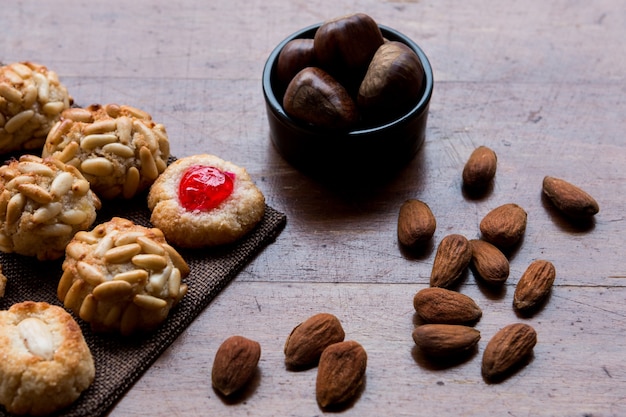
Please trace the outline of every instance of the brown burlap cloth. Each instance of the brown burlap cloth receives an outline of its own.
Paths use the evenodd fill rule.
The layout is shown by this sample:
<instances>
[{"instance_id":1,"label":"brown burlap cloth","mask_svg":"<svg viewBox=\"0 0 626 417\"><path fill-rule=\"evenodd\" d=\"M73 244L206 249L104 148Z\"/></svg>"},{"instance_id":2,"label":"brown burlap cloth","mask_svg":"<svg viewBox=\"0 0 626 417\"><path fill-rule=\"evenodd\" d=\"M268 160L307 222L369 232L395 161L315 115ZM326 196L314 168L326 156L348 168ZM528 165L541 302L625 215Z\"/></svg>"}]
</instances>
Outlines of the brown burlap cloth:
<instances>
[{"instance_id":1,"label":"brown burlap cloth","mask_svg":"<svg viewBox=\"0 0 626 417\"><path fill-rule=\"evenodd\" d=\"M151 334L131 338L93 333L85 323L77 318L95 360L96 374L94 382L73 405L58 414L65 416L98 416L106 414L115 403L185 329L222 289L242 270L244 266L277 237L286 224L286 216L266 205L266 212L261 222L250 234L234 245L217 249L191 250L179 250L190 266L191 271L185 282L189 285L188 293L172 311L161 327ZM62 260L45 262L17 255L0 253L0 261L8 281L5 297L0 299L0 309L5 310L15 303L27 300L48 302L52 304L61 305L56 296L56 286L62 274L61 266ZM115 216L124 217L144 226L150 226L145 194L130 201L122 201L108 205L104 204L95 223L104 222ZM4 408L0 406L0 416L8 416Z\"/></svg>"}]
</instances>

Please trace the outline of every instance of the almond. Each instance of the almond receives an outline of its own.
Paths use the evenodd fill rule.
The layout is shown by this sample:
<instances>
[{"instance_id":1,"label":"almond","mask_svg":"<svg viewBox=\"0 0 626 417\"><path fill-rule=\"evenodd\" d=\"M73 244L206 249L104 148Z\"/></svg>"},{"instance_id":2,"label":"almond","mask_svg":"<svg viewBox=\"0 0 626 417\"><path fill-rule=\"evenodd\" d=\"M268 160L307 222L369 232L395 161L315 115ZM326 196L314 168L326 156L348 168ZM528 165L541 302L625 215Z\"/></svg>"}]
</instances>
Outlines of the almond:
<instances>
[{"instance_id":1,"label":"almond","mask_svg":"<svg viewBox=\"0 0 626 417\"><path fill-rule=\"evenodd\" d=\"M364 381L367 363L367 354L363 347L356 341L349 340L333 344L329 346L323 351L319 361L316 383L316 398L320 407L323 408L342 405L355 398Z\"/></svg>"},{"instance_id":2,"label":"almond","mask_svg":"<svg viewBox=\"0 0 626 417\"><path fill-rule=\"evenodd\" d=\"M336 316L328 313L319 313L309 318L295 327L287 339L284 347L285 361L288 368L301 368L315 365L319 360L320 356L325 348L330 345L344 340L345 333L339 320Z\"/></svg>"},{"instance_id":3,"label":"almond","mask_svg":"<svg viewBox=\"0 0 626 417\"><path fill-rule=\"evenodd\" d=\"M469 242L464 236L457 234L452 234L444 237L438 247L433 264L430 280L430 286L435 287L449 288L454 285L461 276L468 266L471 260L472 252Z\"/></svg>"},{"instance_id":4,"label":"almond","mask_svg":"<svg viewBox=\"0 0 626 417\"><path fill-rule=\"evenodd\" d=\"M521 364L523 360L531 354L537 341L537 335L534 329L530 325L523 323L515 323L506 326L498 331L491 339L488 343L483 353L482 366L482 373L485 379L493 381L503 377L516 366Z\"/></svg>"},{"instance_id":5,"label":"almond","mask_svg":"<svg viewBox=\"0 0 626 417\"><path fill-rule=\"evenodd\" d=\"M472 152L463 169L462 176L464 186L470 189L477 189L484 188L494 177L496 173L497 163L497 156L493 150L485 146L480 146Z\"/></svg>"},{"instance_id":6,"label":"almond","mask_svg":"<svg viewBox=\"0 0 626 417\"><path fill-rule=\"evenodd\" d=\"M473 238L470 242L472 249L472 264L477 274L488 284L497 285L503 284L508 278L510 270L509 262L506 256L497 247L486 241Z\"/></svg>"},{"instance_id":7,"label":"almond","mask_svg":"<svg viewBox=\"0 0 626 417\"><path fill-rule=\"evenodd\" d=\"M528 312L534 309L547 297L550 292L556 277L556 273L554 265L550 262L545 260L536 260L530 264L518 282L515 290L513 304L516 309L524 312Z\"/></svg>"},{"instance_id":8,"label":"almond","mask_svg":"<svg viewBox=\"0 0 626 417\"><path fill-rule=\"evenodd\" d=\"M509 203L498 207L490 211L482 220L479 226L483 239L493 244L501 249L510 247L518 243L521 239L525 232L527 221L527 213L523 208L514 203Z\"/></svg>"},{"instance_id":9,"label":"almond","mask_svg":"<svg viewBox=\"0 0 626 417\"><path fill-rule=\"evenodd\" d=\"M213 364L212 373L212 383L215 389L225 396L228 396L242 389L252 378L256 371L261 352L261 348L259 343L242 336L235 335L228 338L221 344L216 353Z\"/></svg>"},{"instance_id":10,"label":"almond","mask_svg":"<svg viewBox=\"0 0 626 417\"><path fill-rule=\"evenodd\" d=\"M562 179L546 176L543 180L542 191L557 208L566 215L575 218L588 218L593 216L599 212L599 206L596 200L589 194L580 188Z\"/></svg>"},{"instance_id":11,"label":"almond","mask_svg":"<svg viewBox=\"0 0 626 417\"><path fill-rule=\"evenodd\" d=\"M453 324L467 324L476 322L482 315L482 311L472 298L461 293L447 289L435 287L429 287L421 290L415 294L413 301L415 310L419 318L426 323Z\"/></svg>"},{"instance_id":12,"label":"almond","mask_svg":"<svg viewBox=\"0 0 626 417\"><path fill-rule=\"evenodd\" d=\"M412 334L412 337L415 343L425 355L437 358L448 357L462 354L467 352L475 346L480 339L480 332L474 328L462 325L446 324L424 324L415 328Z\"/></svg>"},{"instance_id":13,"label":"almond","mask_svg":"<svg viewBox=\"0 0 626 417\"><path fill-rule=\"evenodd\" d=\"M398 218L397 229L397 234L398 240L402 245L410 248L422 245L430 240L434 234L436 227L436 220L429 206L425 203L419 200L413 199L408 199L401 205Z\"/></svg>"},{"instance_id":14,"label":"almond","mask_svg":"<svg viewBox=\"0 0 626 417\"><path fill-rule=\"evenodd\" d=\"M54 356L55 350L54 346L53 335L46 323L37 317L27 317L19 322L17 325L18 332L23 341L27 349L32 355L37 356L46 361L52 360Z\"/></svg>"}]
</instances>

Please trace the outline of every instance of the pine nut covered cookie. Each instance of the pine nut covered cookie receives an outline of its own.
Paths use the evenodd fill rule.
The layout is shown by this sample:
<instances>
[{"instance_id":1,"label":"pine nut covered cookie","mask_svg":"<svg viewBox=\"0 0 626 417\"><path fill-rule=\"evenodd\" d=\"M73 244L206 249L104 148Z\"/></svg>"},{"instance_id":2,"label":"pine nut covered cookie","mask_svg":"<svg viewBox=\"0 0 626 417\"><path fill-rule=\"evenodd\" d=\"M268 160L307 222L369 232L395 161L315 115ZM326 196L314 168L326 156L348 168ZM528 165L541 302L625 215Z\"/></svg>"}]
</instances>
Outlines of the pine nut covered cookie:
<instances>
[{"instance_id":1,"label":"pine nut covered cookie","mask_svg":"<svg viewBox=\"0 0 626 417\"><path fill-rule=\"evenodd\" d=\"M78 232L67 246L65 259L62 265L63 273L57 288L57 295L67 308L91 325L95 332L118 332L124 335L153 330L166 319L170 311L187 293L187 285L181 282L190 272L187 263L177 251L167 243L161 231L156 228L146 228L127 219L116 217L97 226L91 231Z\"/></svg>"},{"instance_id":2,"label":"pine nut covered cookie","mask_svg":"<svg viewBox=\"0 0 626 417\"><path fill-rule=\"evenodd\" d=\"M252 230L263 217L265 209L265 198L253 182L245 169L213 155L203 154L179 159L170 165L153 184L148 195L148 206L151 211L151 222L162 230L168 241L181 247L190 248L208 247L233 243Z\"/></svg>"},{"instance_id":3,"label":"pine nut covered cookie","mask_svg":"<svg viewBox=\"0 0 626 417\"><path fill-rule=\"evenodd\" d=\"M0 166L0 251L7 253L16 253L27 256L35 256L40 260L53 260L63 257L66 246L76 232L88 229L96 219L96 211L102 206L99 198L91 191L88 181L72 166L64 164L57 160L45 159L32 155L22 155L19 160L12 159L8 164Z\"/></svg>"},{"instance_id":4,"label":"pine nut covered cookie","mask_svg":"<svg viewBox=\"0 0 626 417\"><path fill-rule=\"evenodd\" d=\"M112 104L102 105L95 104L85 108L70 108L61 113L61 118L53 127L46 139L42 155L53 157L77 168L90 183L92 188L102 199L131 198L140 192L147 189L166 168L170 150L168 137L164 126L154 122L149 114L132 106Z\"/></svg>"},{"instance_id":5,"label":"pine nut covered cookie","mask_svg":"<svg viewBox=\"0 0 626 417\"><path fill-rule=\"evenodd\" d=\"M58 121L63 110L69 108L73 101L69 95L65 86L61 84L56 73L47 69L45 66L31 62L21 62L0 66L0 154L23 150L31 151L41 149L52 126Z\"/></svg>"},{"instance_id":6,"label":"pine nut covered cookie","mask_svg":"<svg viewBox=\"0 0 626 417\"><path fill-rule=\"evenodd\" d=\"M38 416L50 414L66 407L78 399L81 393L91 385L95 376L95 367L93 357L80 328L70 314L61 307L42 302L25 301L15 304L5 311L0 311L0 350L2 357L0 364L0 402L9 413L16 415L28 414Z\"/></svg>"}]
</instances>

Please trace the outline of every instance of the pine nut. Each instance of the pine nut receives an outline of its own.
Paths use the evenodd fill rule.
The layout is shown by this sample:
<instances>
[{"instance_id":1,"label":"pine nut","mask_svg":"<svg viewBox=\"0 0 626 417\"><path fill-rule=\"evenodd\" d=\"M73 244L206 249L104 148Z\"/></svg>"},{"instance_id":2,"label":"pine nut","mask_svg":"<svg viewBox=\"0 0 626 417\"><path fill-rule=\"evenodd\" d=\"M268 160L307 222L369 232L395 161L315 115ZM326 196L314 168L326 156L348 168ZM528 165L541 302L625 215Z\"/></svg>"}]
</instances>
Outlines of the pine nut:
<instances>
[{"instance_id":1,"label":"pine nut","mask_svg":"<svg viewBox=\"0 0 626 417\"><path fill-rule=\"evenodd\" d=\"M22 194L36 202L40 204L46 204L50 203L53 199L52 195L48 191L43 189L40 185L32 184L28 183L18 184L17 188Z\"/></svg>"},{"instance_id":2,"label":"pine nut","mask_svg":"<svg viewBox=\"0 0 626 417\"><path fill-rule=\"evenodd\" d=\"M80 147L87 151L92 151L92 150L117 141L117 136L114 134L92 134L83 137L80 142Z\"/></svg>"},{"instance_id":3,"label":"pine nut","mask_svg":"<svg viewBox=\"0 0 626 417\"><path fill-rule=\"evenodd\" d=\"M103 157L95 157L97 158L88 159L82 162L81 167L82 171L88 174L99 176L107 176L112 174L114 170L114 167L111 161Z\"/></svg>"},{"instance_id":4,"label":"pine nut","mask_svg":"<svg viewBox=\"0 0 626 417\"><path fill-rule=\"evenodd\" d=\"M181 283L181 279L182 279L180 271L178 268L173 268L171 273L169 277L168 286L168 292L170 297L176 299L179 294Z\"/></svg>"},{"instance_id":5,"label":"pine nut","mask_svg":"<svg viewBox=\"0 0 626 417\"><path fill-rule=\"evenodd\" d=\"M122 309L120 305L118 304L114 304L116 305L111 306L108 311L103 321L103 324L107 327L111 327L115 325L119 320L122 314Z\"/></svg>"},{"instance_id":6,"label":"pine nut","mask_svg":"<svg viewBox=\"0 0 626 417\"><path fill-rule=\"evenodd\" d=\"M140 245L136 243L126 244L128 245L117 246L112 248L107 251L104 255L104 261L112 263L124 263L130 261L132 257L140 253L142 249Z\"/></svg>"},{"instance_id":7,"label":"pine nut","mask_svg":"<svg viewBox=\"0 0 626 417\"><path fill-rule=\"evenodd\" d=\"M58 174L52 182L49 190L52 195L56 197L60 197L63 196L70 191L73 183L74 179L73 175L68 172L63 172Z\"/></svg>"},{"instance_id":8,"label":"pine nut","mask_svg":"<svg viewBox=\"0 0 626 417\"><path fill-rule=\"evenodd\" d=\"M62 116L63 118L73 120L71 121L78 122L89 123L93 122L93 118L92 113L88 110L80 108L70 108L63 111Z\"/></svg>"},{"instance_id":9,"label":"pine nut","mask_svg":"<svg viewBox=\"0 0 626 417\"><path fill-rule=\"evenodd\" d=\"M155 180L159 174L153 155L147 147L142 146L139 153L141 166L141 172L144 177L151 180Z\"/></svg>"},{"instance_id":10,"label":"pine nut","mask_svg":"<svg viewBox=\"0 0 626 417\"><path fill-rule=\"evenodd\" d=\"M77 242L72 242L66 246L66 255L71 258L78 259L82 259L82 257L86 255L88 252L84 245L81 244ZM87 232L82 232L85 233ZM76 234L75 237L76 239Z\"/></svg>"},{"instance_id":11,"label":"pine nut","mask_svg":"<svg viewBox=\"0 0 626 417\"><path fill-rule=\"evenodd\" d=\"M6 216L5 215L7 211L7 206L9 201L11 197L11 193L6 189L0 193L0 217Z\"/></svg>"},{"instance_id":12,"label":"pine nut","mask_svg":"<svg viewBox=\"0 0 626 417\"><path fill-rule=\"evenodd\" d=\"M131 284L123 280L113 280L104 282L94 288L92 293L97 300L119 300L131 296L133 292L133 288Z\"/></svg>"},{"instance_id":13,"label":"pine nut","mask_svg":"<svg viewBox=\"0 0 626 417\"><path fill-rule=\"evenodd\" d=\"M47 115L55 115L61 113L66 107L65 103L61 101L57 101L55 102L49 102L43 105L42 108L43 113ZM25 100L26 102L26 97Z\"/></svg>"},{"instance_id":14,"label":"pine nut","mask_svg":"<svg viewBox=\"0 0 626 417\"><path fill-rule=\"evenodd\" d=\"M83 130L83 134L87 136L94 134L99 134L116 131L117 124L115 119L105 119L103 120L98 120L91 124L84 127Z\"/></svg>"},{"instance_id":15,"label":"pine nut","mask_svg":"<svg viewBox=\"0 0 626 417\"><path fill-rule=\"evenodd\" d=\"M118 117L119 113L121 112L121 108L119 105L115 104L106 104L104 108L108 115L114 118Z\"/></svg>"},{"instance_id":16,"label":"pine nut","mask_svg":"<svg viewBox=\"0 0 626 417\"><path fill-rule=\"evenodd\" d=\"M137 231L138 232L130 231L128 232L123 232L117 235L115 241L115 246L120 246L128 244L137 242L138 237L143 236L143 232Z\"/></svg>"},{"instance_id":17,"label":"pine nut","mask_svg":"<svg viewBox=\"0 0 626 417\"><path fill-rule=\"evenodd\" d=\"M72 283L66 294L62 299L65 307L70 310L75 311L79 311L81 304L82 306L83 295L88 291L86 282L81 279L78 279Z\"/></svg>"},{"instance_id":18,"label":"pine nut","mask_svg":"<svg viewBox=\"0 0 626 417\"><path fill-rule=\"evenodd\" d=\"M20 160L18 168L21 173L28 174L33 174L51 177L55 175L55 171L46 165L42 163L43 159L29 155L24 155Z\"/></svg>"},{"instance_id":19,"label":"pine nut","mask_svg":"<svg viewBox=\"0 0 626 417\"><path fill-rule=\"evenodd\" d=\"M15 88L8 84L3 82L4 83L0 83L0 94L3 98L12 103L21 104L22 98L22 94Z\"/></svg>"},{"instance_id":20,"label":"pine nut","mask_svg":"<svg viewBox=\"0 0 626 417\"><path fill-rule=\"evenodd\" d=\"M72 231L72 226L65 224L58 223L52 224L42 226L37 232L40 236L47 237L53 237L66 236L70 235Z\"/></svg>"},{"instance_id":21,"label":"pine nut","mask_svg":"<svg viewBox=\"0 0 626 417\"><path fill-rule=\"evenodd\" d=\"M146 270L140 269L132 270L116 274L113 278L113 280L122 280L127 282L132 285L144 285L148 279L149 274Z\"/></svg>"},{"instance_id":22,"label":"pine nut","mask_svg":"<svg viewBox=\"0 0 626 417\"><path fill-rule=\"evenodd\" d=\"M82 242L88 244L96 244L99 240L98 238L91 233L86 231L79 231L74 235L74 239L77 241Z\"/></svg>"},{"instance_id":23,"label":"pine nut","mask_svg":"<svg viewBox=\"0 0 626 417\"><path fill-rule=\"evenodd\" d=\"M131 261L135 265L139 267L155 271L159 271L163 269L167 264L167 259L166 257L153 254L140 254L134 256Z\"/></svg>"},{"instance_id":24,"label":"pine nut","mask_svg":"<svg viewBox=\"0 0 626 417\"><path fill-rule=\"evenodd\" d=\"M72 186L72 191L79 195L80 196L87 194L88 191L90 191L90 184L87 180L83 179L78 179L80 180L76 180Z\"/></svg>"},{"instance_id":25,"label":"pine nut","mask_svg":"<svg viewBox=\"0 0 626 417\"><path fill-rule=\"evenodd\" d=\"M106 252L114 246L114 236L110 234L103 236L98 243L96 247L93 251L94 256L99 257L103 257ZM106 232L107 231L103 228L102 231L104 235Z\"/></svg>"},{"instance_id":26,"label":"pine nut","mask_svg":"<svg viewBox=\"0 0 626 417\"><path fill-rule=\"evenodd\" d=\"M54 218L62 211L63 207L60 202L52 202L48 204L38 208L33 213L32 217L32 221L39 224L44 223Z\"/></svg>"},{"instance_id":27,"label":"pine nut","mask_svg":"<svg viewBox=\"0 0 626 417\"><path fill-rule=\"evenodd\" d=\"M30 78L32 75L32 70L28 66L21 63L14 63L10 65L11 70L12 70L22 79Z\"/></svg>"},{"instance_id":28,"label":"pine nut","mask_svg":"<svg viewBox=\"0 0 626 417\"><path fill-rule=\"evenodd\" d=\"M125 105L121 106L121 108L128 113L137 118L145 120L151 120L151 116L147 113L141 110L131 106Z\"/></svg>"},{"instance_id":29,"label":"pine nut","mask_svg":"<svg viewBox=\"0 0 626 417\"><path fill-rule=\"evenodd\" d=\"M164 308L167 306L167 301L150 295L142 294L136 294L133 298L133 303L141 308L151 310L156 310Z\"/></svg>"},{"instance_id":30,"label":"pine nut","mask_svg":"<svg viewBox=\"0 0 626 417\"><path fill-rule=\"evenodd\" d=\"M154 254L163 256L167 253L161 244L143 235L137 238L137 242L142 246L143 252L150 254Z\"/></svg>"},{"instance_id":31,"label":"pine nut","mask_svg":"<svg viewBox=\"0 0 626 417\"><path fill-rule=\"evenodd\" d=\"M163 246L166 250L171 260L176 268L179 269L182 277L186 277L190 273L190 269L187 263L177 250L166 242Z\"/></svg>"},{"instance_id":32,"label":"pine nut","mask_svg":"<svg viewBox=\"0 0 626 417\"><path fill-rule=\"evenodd\" d=\"M8 202L7 206L6 221L8 225L12 225L21 217L23 209L25 205L26 201L26 197L20 193L12 196Z\"/></svg>"},{"instance_id":33,"label":"pine nut","mask_svg":"<svg viewBox=\"0 0 626 417\"><path fill-rule=\"evenodd\" d=\"M9 133L14 133L20 128L28 122L35 114L33 110L24 110L11 118L6 122L4 126L4 130Z\"/></svg>"},{"instance_id":34,"label":"pine nut","mask_svg":"<svg viewBox=\"0 0 626 417\"><path fill-rule=\"evenodd\" d=\"M103 273L99 271L96 267L84 261L77 261L76 267L78 274L89 284L95 287L102 283L105 283L106 279Z\"/></svg>"},{"instance_id":35,"label":"pine nut","mask_svg":"<svg viewBox=\"0 0 626 417\"><path fill-rule=\"evenodd\" d=\"M25 108L31 108L34 104L37 98L38 93L37 88L33 85L29 85L24 88L22 99L22 106ZM47 114L51 114L46 112L46 105L50 103L46 103L41 109ZM61 108L57 113L58 114L65 108Z\"/></svg>"},{"instance_id":36,"label":"pine nut","mask_svg":"<svg viewBox=\"0 0 626 417\"><path fill-rule=\"evenodd\" d=\"M120 143L127 145L131 143L132 137L132 121L129 117L123 116L117 119L117 131Z\"/></svg>"},{"instance_id":37,"label":"pine nut","mask_svg":"<svg viewBox=\"0 0 626 417\"><path fill-rule=\"evenodd\" d=\"M64 120L57 122L52 128L47 137L47 144L52 146L56 146L61 143L64 135L72 128L73 122L71 119L64 119Z\"/></svg>"},{"instance_id":38,"label":"pine nut","mask_svg":"<svg viewBox=\"0 0 626 417\"><path fill-rule=\"evenodd\" d=\"M21 184L34 184L36 180L34 176L28 175L18 175L6 183L5 188L8 190L12 190L17 189L17 187Z\"/></svg>"},{"instance_id":39,"label":"pine nut","mask_svg":"<svg viewBox=\"0 0 626 417\"><path fill-rule=\"evenodd\" d=\"M149 280L152 293L157 295L160 294L164 287L171 272L172 267L173 266L169 265L159 273L154 273L150 276L150 280ZM169 292L169 287L168 290Z\"/></svg>"},{"instance_id":40,"label":"pine nut","mask_svg":"<svg viewBox=\"0 0 626 417\"><path fill-rule=\"evenodd\" d=\"M83 301L79 313L79 317L85 321L90 322L95 318L96 312L97 303L93 294L88 294Z\"/></svg>"},{"instance_id":41,"label":"pine nut","mask_svg":"<svg viewBox=\"0 0 626 417\"><path fill-rule=\"evenodd\" d=\"M143 141L138 140L136 135L135 137L137 142L147 146L150 152L156 152L158 149L158 141L156 137L150 128L145 125L142 121L135 120L133 123L133 126L136 132L143 136Z\"/></svg>"},{"instance_id":42,"label":"pine nut","mask_svg":"<svg viewBox=\"0 0 626 417\"><path fill-rule=\"evenodd\" d=\"M65 269L61 277L57 286L57 298L62 301L65 299L68 292L70 288L74 283L73 279L74 275L69 269Z\"/></svg>"},{"instance_id":43,"label":"pine nut","mask_svg":"<svg viewBox=\"0 0 626 417\"><path fill-rule=\"evenodd\" d=\"M133 149L126 145L117 142L115 143L110 143L103 146L102 148L104 152L111 153L118 156L122 158L132 158L135 154Z\"/></svg>"},{"instance_id":44,"label":"pine nut","mask_svg":"<svg viewBox=\"0 0 626 417\"><path fill-rule=\"evenodd\" d=\"M126 174L126 180L123 186L123 190L122 194L124 198L129 199L134 196L137 192L139 187L140 178L140 174L138 169L134 166L129 168Z\"/></svg>"},{"instance_id":45,"label":"pine nut","mask_svg":"<svg viewBox=\"0 0 626 417\"><path fill-rule=\"evenodd\" d=\"M65 211L59 215L59 220L63 223L70 225L79 225L86 221L88 214L84 211L75 209L73 210L69 210Z\"/></svg>"},{"instance_id":46,"label":"pine nut","mask_svg":"<svg viewBox=\"0 0 626 417\"><path fill-rule=\"evenodd\" d=\"M38 92L39 100L44 103L49 101L49 82L47 78L42 74L38 72L33 72L33 76L38 86Z\"/></svg>"}]
</instances>

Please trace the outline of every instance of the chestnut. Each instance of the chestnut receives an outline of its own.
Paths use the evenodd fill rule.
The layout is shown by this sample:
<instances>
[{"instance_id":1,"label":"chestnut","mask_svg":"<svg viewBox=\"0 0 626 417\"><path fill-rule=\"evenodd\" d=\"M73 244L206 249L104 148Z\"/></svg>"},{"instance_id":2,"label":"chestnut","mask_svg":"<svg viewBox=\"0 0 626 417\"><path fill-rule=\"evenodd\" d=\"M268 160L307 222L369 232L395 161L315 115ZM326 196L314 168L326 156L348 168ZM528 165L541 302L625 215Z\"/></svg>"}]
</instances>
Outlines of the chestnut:
<instances>
[{"instance_id":1,"label":"chestnut","mask_svg":"<svg viewBox=\"0 0 626 417\"><path fill-rule=\"evenodd\" d=\"M315 65L314 41L310 38L301 38L291 40L283 47L278 56L276 67L276 76L281 88L285 88L296 74L301 70Z\"/></svg>"},{"instance_id":2,"label":"chestnut","mask_svg":"<svg viewBox=\"0 0 626 417\"><path fill-rule=\"evenodd\" d=\"M403 43L396 41L388 41L379 47L372 59L358 91L357 100L357 105L368 121L387 121L402 114L417 103L424 87L424 69L420 60L416 53Z\"/></svg>"},{"instance_id":3,"label":"chestnut","mask_svg":"<svg viewBox=\"0 0 626 417\"><path fill-rule=\"evenodd\" d=\"M357 89L369 63L376 51L384 42L383 35L376 21L368 15L363 13L355 13L326 21L317 30L314 37L314 45L315 55L320 67L324 69L350 89L350 82L355 83Z\"/></svg>"},{"instance_id":4,"label":"chestnut","mask_svg":"<svg viewBox=\"0 0 626 417\"><path fill-rule=\"evenodd\" d=\"M321 128L340 129L352 127L358 120L358 114L355 102L341 84L325 71L317 67L307 67L296 74L287 87L283 99L283 107L286 113L295 118Z\"/></svg>"}]
</instances>

